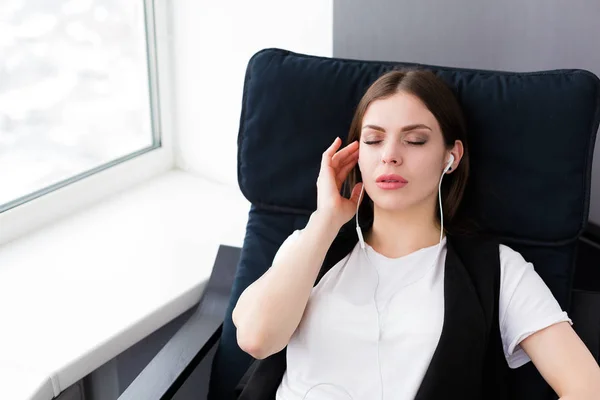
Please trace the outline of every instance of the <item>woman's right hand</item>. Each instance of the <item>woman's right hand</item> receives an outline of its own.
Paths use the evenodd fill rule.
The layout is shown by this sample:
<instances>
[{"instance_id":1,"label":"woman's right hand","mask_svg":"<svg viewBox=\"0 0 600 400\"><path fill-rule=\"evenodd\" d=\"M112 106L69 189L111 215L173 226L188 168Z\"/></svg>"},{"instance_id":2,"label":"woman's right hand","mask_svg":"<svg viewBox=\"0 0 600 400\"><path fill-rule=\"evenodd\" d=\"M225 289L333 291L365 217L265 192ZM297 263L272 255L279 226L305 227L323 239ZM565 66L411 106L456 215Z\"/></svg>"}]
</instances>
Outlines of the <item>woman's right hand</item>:
<instances>
[{"instance_id":1,"label":"woman's right hand","mask_svg":"<svg viewBox=\"0 0 600 400\"><path fill-rule=\"evenodd\" d=\"M357 183L352 190L350 198L347 199L340 194L343 183L351 170L356 164L358 160L359 148L357 140L353 142L342 149L337 151L341 144L341 139L337 136L333 143L322 155L321 165L319 175L317 181L317 213L324 216L334 223L340 228L355 215L360 192L362 187L362 183Z\"/></svg>"}]
</instances>

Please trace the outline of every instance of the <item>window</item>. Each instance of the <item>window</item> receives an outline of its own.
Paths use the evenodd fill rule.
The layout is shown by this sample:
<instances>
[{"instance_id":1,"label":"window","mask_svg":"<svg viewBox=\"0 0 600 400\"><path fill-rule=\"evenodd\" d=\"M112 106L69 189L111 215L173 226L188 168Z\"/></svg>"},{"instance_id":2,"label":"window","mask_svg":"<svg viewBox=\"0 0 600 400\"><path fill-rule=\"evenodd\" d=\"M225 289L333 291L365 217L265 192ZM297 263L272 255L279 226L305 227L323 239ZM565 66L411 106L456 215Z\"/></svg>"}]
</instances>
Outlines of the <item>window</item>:
<instances>
[{"instance_id":1,"label":"window","mask_svg":"<svg viewBox=\"0 0 600 400\"><path fill-rule=\"evenodd\" d=\"M133 0L1 0L0 5L0 213L62 187L160 147L161 143L158 107L158 83L155 52L154 11L151 1Z\"/></svg>"}]
</instances>

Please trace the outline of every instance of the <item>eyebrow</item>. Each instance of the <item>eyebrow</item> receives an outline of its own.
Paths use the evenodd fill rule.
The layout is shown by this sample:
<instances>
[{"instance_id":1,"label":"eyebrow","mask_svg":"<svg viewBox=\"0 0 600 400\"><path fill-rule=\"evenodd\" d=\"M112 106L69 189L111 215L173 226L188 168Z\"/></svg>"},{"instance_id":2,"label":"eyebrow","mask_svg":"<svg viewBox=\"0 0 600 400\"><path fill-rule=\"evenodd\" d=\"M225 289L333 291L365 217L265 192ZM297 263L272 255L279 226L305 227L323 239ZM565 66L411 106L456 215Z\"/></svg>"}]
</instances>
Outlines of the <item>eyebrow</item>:
<instances>
[{"instance_id":1,"label":"eyebrow","mask_svg":"<svg viewBox=\"0 0 600 400\"><path fill-rule=\"evenodd\" d=\"M403 127L400 131L401 132L405 132L414 130L419 129L427 129L431 131L433 130L427 126L423 124L411 124L413 125L408 125ZM366 124L362 129L366 129L368 128L379 131L384 132L385 132L385 129L379 126L370 124Z\"/></svg>"}]
</instances>

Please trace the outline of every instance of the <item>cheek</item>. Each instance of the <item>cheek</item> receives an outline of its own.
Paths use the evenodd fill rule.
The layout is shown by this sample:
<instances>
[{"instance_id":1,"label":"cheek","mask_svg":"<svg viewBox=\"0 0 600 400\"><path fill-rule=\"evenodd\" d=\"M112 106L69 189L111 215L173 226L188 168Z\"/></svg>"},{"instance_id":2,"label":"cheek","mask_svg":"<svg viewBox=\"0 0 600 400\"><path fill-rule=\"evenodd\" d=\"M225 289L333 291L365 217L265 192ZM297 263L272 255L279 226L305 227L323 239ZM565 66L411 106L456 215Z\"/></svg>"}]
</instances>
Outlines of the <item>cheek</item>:
<instances>
[{"instance_id":1,"label":"cheek","mask_svg":"<svg viewBox=\"0 0 600 400\"><path fill-rule=\"evenodd\" d=\"M435 189L437 192L439 181L442 175L442 167L441 167L438 159L433 160L429 159L430 160L424 160L420 165L420 167L412 170L418 177L418 180L422 183L423 189L428 191L431 189Z\"/></svg>"},{"instance_id":2,"label":"cheek","mask_svg":"<svg viewBox=\"0 0 600 400\"><path fill-rule=\"evenodd\" d=\"M363 179L369 177L373 170L373 165L371 161L370 161L365 157L360 158L360 156L359 155L358 166L358 167L363 178Z\"/></svg>"},{"instance_id":3,"label":"cheek","mask_svg":"<svg viewBox=\"0 0 600 400\"><path fill-rule=\"evenodd\" d=\"M360 166L361 170L365 170L372 169L377 162L379 156L377 152L372 149L360 148L359 153L358 165Z\"/></svg>"},{"instance_id":4,"label":"cheek","mask_svg":"<svg viewBox=\"0 0 600 400\"><path fill-rule=\"evenodd\" d=\"M415 157L405 157L403 166L401 166L402 171L406 174L406 178L414 184L412 186L416 192L428 193L432 190L437 190L438 185L442 172L439 161L436 157L415 155Z\"/></svg>"}]
</instances>

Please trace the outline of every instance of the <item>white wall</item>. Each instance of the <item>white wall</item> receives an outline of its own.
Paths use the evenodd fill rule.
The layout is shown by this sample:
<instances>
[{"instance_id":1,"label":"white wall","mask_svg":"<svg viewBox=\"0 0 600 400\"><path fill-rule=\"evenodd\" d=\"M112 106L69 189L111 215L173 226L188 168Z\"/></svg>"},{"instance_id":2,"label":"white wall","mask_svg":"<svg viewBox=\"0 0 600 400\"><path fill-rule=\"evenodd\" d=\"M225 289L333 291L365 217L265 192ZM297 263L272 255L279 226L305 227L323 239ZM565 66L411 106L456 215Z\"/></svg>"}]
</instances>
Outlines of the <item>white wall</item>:
<instances>
[{"instance_id":1,"label":"white wall","mask_svg":"<svg viewBox=\"0 0 600 400\"><path fill-rule=\"evenodd\" d=\"M172 3L174 54L176 135L174 144L176 148L176 163L179 168L237 187L237 140L244 76L249 58L258 50L269 47L278 47L298 52L324 56L332 56L333 40L333 0L307 0L290 2L273 0L225 1L176 0Z\"/></svg>"}]
</instances>

